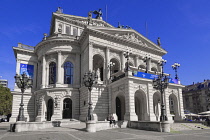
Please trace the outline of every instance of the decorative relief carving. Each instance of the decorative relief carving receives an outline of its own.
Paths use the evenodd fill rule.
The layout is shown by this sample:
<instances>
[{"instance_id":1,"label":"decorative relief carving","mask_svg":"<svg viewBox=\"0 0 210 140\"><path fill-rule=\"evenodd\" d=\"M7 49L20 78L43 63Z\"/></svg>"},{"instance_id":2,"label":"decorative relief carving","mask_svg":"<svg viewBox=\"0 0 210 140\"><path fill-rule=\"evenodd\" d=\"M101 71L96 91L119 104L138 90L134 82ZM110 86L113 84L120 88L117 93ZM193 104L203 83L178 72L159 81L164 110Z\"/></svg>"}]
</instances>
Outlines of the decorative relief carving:
<instances>
[{"instance_id":1,"label":"decorative relief carving","mask_svg":"<svg viewBox=\"0 0 210 140\"><path fill-rule=\"evenodd\" d=\"M93 48L93 57L95 54L99 54L102 55L103 58L105 58L105 54L104 50L103 50L99 48Z\"/></svg>"},{"instance_id":2,"label":"decorative relief carving","mask_svg":"<svg viewBox=\"0 0 210 140\"><path fill-rule=\"evenodd\" d=\"M121 86L117 86L119 87L112 88L112 92L124 91L124 86L122 84Z\"/></svg>"},{"instance_id":3,"label":"decorative relief carving","mask_svg":"<svg viewBox=\"0 0 210 140\"><path fill-rule=\"evenodd\" d=\"M113 58L115 58L119 60L120 60L120 54L119 54L116 52L110 52L110 60Z\"/></svg>"},{"instance_id":4,"label":"decorative relief carving","mask_svg":"<svg viewBox=\"0 0 210 140\"><path fill-rule=\"evenodd\" d=\"M178 90L176 89L168 89L169 96L171 94L175 94L173 95L178 96Z\"/></svg>"},{"instance_id":5,"label":"decorative relief carving","mask_svg":"<svg viewBox=\"0 0 210 140\"><path fill-rule=\"evenodd\" d=\"M62 62L65 62L67 60L71 60L72 61L76 59L76 58L75 54L66 54L62 55Z\"/></svg>"},{"instance_id":6,"label":"decorative relief carving","mask_svg":"<svg viewBox=\"0 0 210 140\"><path fill-rule=\"evenodd\" d=\"M144 91L146 94L147 92L147 86L142 84L136 86L133 88L138 89Z\"/></svg>"},{"instance_id":7,"label":"decorative relief carving","mask_svg":"<svg viewBox=\"0 0 210 140\"><path fill-rule=\"evenodd\" d=\"M134 36L136 35L133 33L129 34L130 33L125 34L120 36L119 34L115 34L115 36L121 37L121 38L130 40L131 41L138 43L142 45L145 45L147 43L144 43L140 40L138 36Z\"/></svg>"},{"instance_id":8,"label":"decorative relief carving","mask_svg":"<svg viewBox=\"0 0 210 140\"><path fill-rule=\"evenodd\" d=\"M69 95L67 96L72 96L72 91L71 91L67 89L66 92L66 96Z\"/></svg>"},{"instance_id":9,"label":"decorative relief carving","mask_svg":"<svg viewBox=\"0 0 210 140\"><path fill-rule=\"evenodd\" d=\"M100 22L92 21L91 25L90 23L89 25L95 26L106 27L111 27L106 25L106 24ZM84 24L88 25L88 24L88 20L74 20L75 22L79 22L78 21Z\"/></svg>"}]
</instances>

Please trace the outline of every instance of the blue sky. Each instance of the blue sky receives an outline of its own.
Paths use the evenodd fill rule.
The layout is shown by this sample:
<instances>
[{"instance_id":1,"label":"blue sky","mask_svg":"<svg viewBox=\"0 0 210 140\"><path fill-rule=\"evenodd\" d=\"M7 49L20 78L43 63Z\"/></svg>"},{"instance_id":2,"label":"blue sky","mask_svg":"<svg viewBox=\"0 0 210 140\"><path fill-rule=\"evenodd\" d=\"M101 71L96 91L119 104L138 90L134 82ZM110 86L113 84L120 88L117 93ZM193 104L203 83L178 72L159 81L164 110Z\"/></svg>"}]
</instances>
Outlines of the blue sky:
<instances>
[{"instance_id":1,"label":"blue sky","mask_svg":"<svg viewBox=\"0 0 210 140\"><path fill-rule=\"evenodd\" d=\"M123 25L128 25L143 35L146 35L145 22L147 22L148 30L148 38L152 41L156 43L157 37L161 38L162 47L169 52L163 58L167 60L167 64L165 66L165 72L170 73L174 78L174 70L172 70L171 65L176 62L180 63L181 66L178 70L178 74L182 84L184 85L188 85L194 82L201 82L205 79L210 79L210 60L209 56L210 48L210 0L129 0L66 0L0 0L0 7L1 10L0 15L1 20L0 25L0 76L4 79L8 79L9 83L9 88L13 91L14 83L14 78L16 66L16 62L12 47L17 46L18 42L28 45L34 46L40 42L43 37L43 33L49 33L50 24L52 13L56 11L57 7L62 7L65 14L77 15L87 17L88 11L97 10L102 7L103 19L106 20L105 8L107 4L107 21L114 26L118 26L118 21Z\"/></svg>"}]
</instances>

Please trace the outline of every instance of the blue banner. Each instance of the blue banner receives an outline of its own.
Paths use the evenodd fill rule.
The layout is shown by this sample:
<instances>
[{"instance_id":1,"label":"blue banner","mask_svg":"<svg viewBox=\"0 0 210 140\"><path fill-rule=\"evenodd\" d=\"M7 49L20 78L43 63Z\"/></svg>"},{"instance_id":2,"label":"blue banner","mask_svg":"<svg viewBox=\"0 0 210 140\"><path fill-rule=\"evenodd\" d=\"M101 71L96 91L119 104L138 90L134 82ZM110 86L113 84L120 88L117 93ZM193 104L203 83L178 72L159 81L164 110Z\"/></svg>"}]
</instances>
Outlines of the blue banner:
<instances>
[{"instance_id":1,"label":"blue banner","mask_svg":"<svg viewBox=\"0 0 210 140\"><path fill-rule=\"evenodd\" d=\"M158 78L158 75L146 73L137 71L134 71L134 75L133 76L144 78L148 79L152 79L153 81L154 78ZM175 79L169 78L169 83L179 84L178 83L178 79Z\"/></svg>"},{"instance_id":2,"label":"blue banner","mask_svg":"<svg viewBox=\"0 0 210 140\"><path fill-rule=\"evenodd\" d=\"M20 67L20 74L23 74L25 72L27 76L30 76L33 80L34 69L34 65L22 64L21 62Z\"/></svg>"}]
</instances>

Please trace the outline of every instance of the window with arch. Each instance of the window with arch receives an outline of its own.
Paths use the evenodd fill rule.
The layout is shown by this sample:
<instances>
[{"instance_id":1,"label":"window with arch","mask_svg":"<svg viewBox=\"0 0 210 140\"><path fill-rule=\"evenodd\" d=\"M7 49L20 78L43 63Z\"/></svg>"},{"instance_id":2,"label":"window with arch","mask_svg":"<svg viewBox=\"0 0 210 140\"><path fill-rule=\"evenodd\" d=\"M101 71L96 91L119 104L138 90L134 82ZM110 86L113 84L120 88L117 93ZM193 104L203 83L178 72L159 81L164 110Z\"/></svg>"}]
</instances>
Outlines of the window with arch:
<instances>
[{"instance_id":1,"label":"window with arch","mask_svg":"<svg viewBox=\"0 0 210 140\"><path fill-rule=\"evenodd\" d=\"M70 62L65 62L64 67L64 84L73 84L73 64Z\"/></svg>"},{"instance_id":2,"label":"window with arch","mask_svg":"<svg viewBox=\"0 0 210 140\"><path fill-rule=\"evenodd\" d=\"M49 65L49 84L55 84L56 82L56 63L55 62L51 62Z\"/></svg>"}]
</instances>

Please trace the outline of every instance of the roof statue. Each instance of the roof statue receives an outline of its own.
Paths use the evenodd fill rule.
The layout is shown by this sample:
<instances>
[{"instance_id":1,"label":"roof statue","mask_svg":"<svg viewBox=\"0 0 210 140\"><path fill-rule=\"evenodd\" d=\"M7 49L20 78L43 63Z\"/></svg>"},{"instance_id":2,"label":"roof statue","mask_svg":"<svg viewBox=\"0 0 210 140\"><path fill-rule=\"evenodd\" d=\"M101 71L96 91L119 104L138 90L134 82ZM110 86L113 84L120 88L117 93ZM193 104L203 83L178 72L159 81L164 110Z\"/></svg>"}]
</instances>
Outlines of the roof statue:
<instances>
[{"instance_id":1,"label":"roof statue","mask_svg":"<svg viewBox=\"0 0 210 140\"><path fill-rule=\"evenodd\" d=\"M118 23L118 27L116 28L124 28L124 25L121 25L119 21Z\"/></svg>"},{"instance_id":2,"label":"roof statue","mask_svg":"<svg viewBox=\"0 0 210 140\"><path fill-rule=\"evenodd\" d=\"M97 12L97 10L92 11L94 12L92 13L96 15L96 19L102 19L102 12L100 8Z\"/></svg>"},{"instance_id":3,"label":"roof statue","mask_svg":"<svg viewBox=\"0 0 210 140\"><path fill-rule=\"evenodd\" d=\"M158 37L157 42L158 46L161 46L160 37Z\"/></svg>"},{"instance_id":4,"label":"roof statue","mask_svg":"<svg viewBox=\"0 0 210 140\"><path fill-rule=\"evenodd\" d=\"M89 11L88 14L88 25L92 24L92 11Z\"/></svg>"},{"instance_id":5,"label":"roof statue","mask_svg":"<svg viewBox=\"0 0 210 140\"><path fill-rule=\"evenodd\" d=\"M131 27L127 25L124 27L127 29L131 29Z\"/></svg>"},{"instance_id":6,"label":"roof statue","mask_svg":"<svg viewBox=\"0 0 210 140\"><path fill-rule=\"evenodd\" d=\"M120 28L131 29L131 27L127 25L125 26L120 24L120 22L118 22L118 27L116 28Z\"/></svg>"},{"instance_id":7,"label":"roof statue","mask_svg":"<svg viewBox=\"0 0 210 140\"><path fill-rule=\"evenodd\" d=\"M58 13L63 13L63 9L60 8L62 7L58 7L57 11L55 12Z\"/></svg>"}]
</instances>

